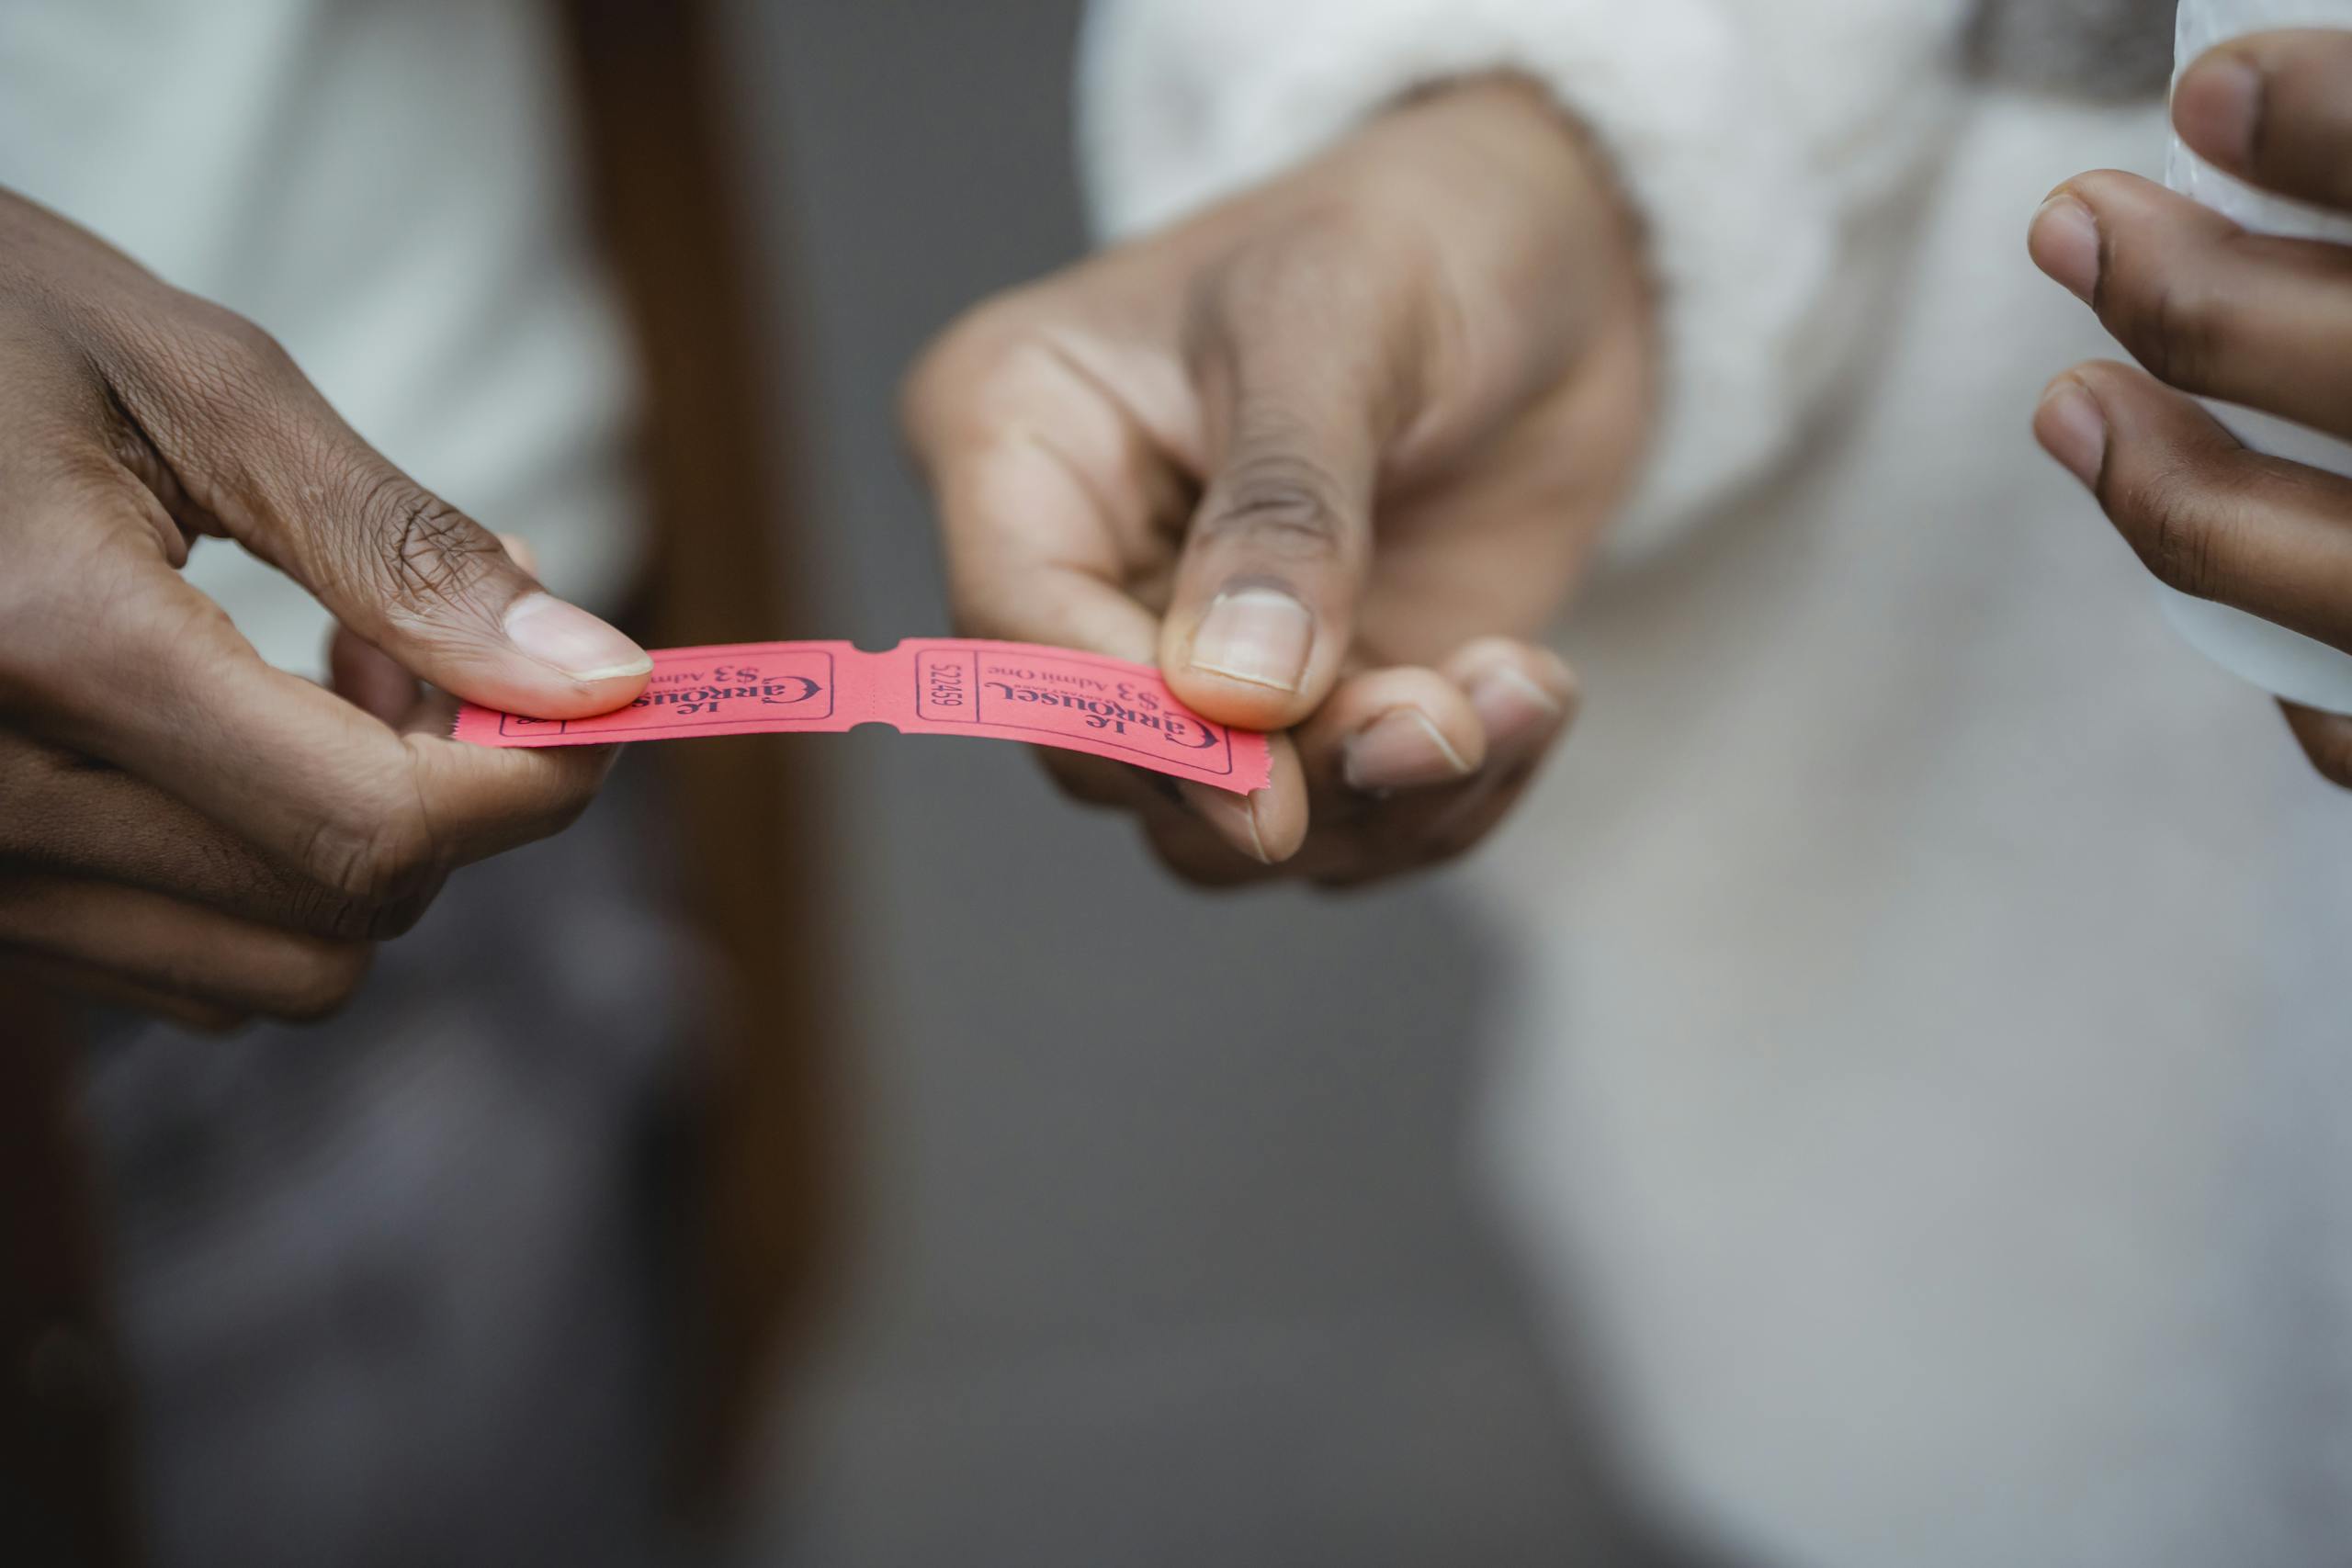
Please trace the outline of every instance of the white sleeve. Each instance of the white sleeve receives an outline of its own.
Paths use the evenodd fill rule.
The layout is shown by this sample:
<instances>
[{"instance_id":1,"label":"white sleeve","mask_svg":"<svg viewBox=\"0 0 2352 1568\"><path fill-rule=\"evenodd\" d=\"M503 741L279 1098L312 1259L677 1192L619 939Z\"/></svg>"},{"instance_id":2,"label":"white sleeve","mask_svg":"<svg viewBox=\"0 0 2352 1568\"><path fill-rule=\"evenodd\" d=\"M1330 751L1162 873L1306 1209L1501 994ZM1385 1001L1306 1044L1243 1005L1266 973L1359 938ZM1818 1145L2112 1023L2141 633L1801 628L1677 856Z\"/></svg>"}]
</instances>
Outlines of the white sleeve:
<instances>
[{"instance_id":1,"label":"white sleeve","mask_svg":"<svg viewBox=\"0 0 2352 1568\"><path fill-rule=\"evenodd\" d=\"M1080 115L1082 167L1099 226L1112 238L1139 231L1280 171L1418 85L1505 67L1542 79L1606 149L1645 223L1665 308L1666 401L1648 476L1626 527L1651 537L1766 470L1792 442L1834 378L1850 338L1835 306L1849 294L1872 222L1934 150L1955 93L1968 0L1092 0L1080 46Z\"/></svg>"}]
</instances>

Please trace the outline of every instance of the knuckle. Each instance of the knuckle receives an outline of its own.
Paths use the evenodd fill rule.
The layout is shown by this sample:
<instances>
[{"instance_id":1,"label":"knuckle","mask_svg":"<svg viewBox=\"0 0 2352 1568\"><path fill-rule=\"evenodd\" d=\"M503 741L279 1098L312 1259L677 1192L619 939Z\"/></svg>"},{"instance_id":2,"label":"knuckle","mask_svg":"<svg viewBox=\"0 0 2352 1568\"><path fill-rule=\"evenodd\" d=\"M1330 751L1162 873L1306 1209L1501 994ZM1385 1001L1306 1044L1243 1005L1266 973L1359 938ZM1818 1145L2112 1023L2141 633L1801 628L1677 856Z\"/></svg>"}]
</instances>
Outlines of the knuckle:
<instances>
[{"instance_id":1,"label":"knuckle","mask_svg":"<svg viewBox=\"0 0 2352 1568\"><path fill-rule=\"evenodd\" d=\"M326 940L339 942L393 940L412 930L430 906L438 889L437 878L427 877L379 897L318 884L304 883L288 896L292 923L299 929Z\"/></svg>"},{"instance_id":2,"label":"knuckle","mask_svg":"<svg viewBox=\"0 0 2352 1568\"><path fill-rule=\"evenodd\" d=\"M379 942L396 939L413 930L431 906L439 890L438 877L428 885L386 901L376 908L371 918L360 928L340 934L343 940Z\"/></svg>"},{"instance_id":3,"label":"knuckle","mask_svg":"<svg viewBox=\"0 0 2352 1568\"><path fill-rule=\"evenodd\" d=\"M2113 311L2114 327L2152 375L2183 390L2198 391L2211 389L2236 314L2229 299L2212 288L2207 279L2185 267L2165 266L2125 278Z\"/></svg>"},{"instance_id":4,"label":"knuckle","mask_svg":"<svg viewBox=\"0 0 2352 1568\"><path fill-rule=\"evenodd\" d=\"M190 298L181 329L168 353L177 378L196 398L210 405L241 408L272 398L290 376L298 375L291 355L273 334L249 318L205 300Z\"/></svg>"},{"instance_id":5,"label":"knuckle","mask_svg":"<svg viewBox=\"0 0 2352 1568\"><path fill-rule=\"evenodd\" d=\"M440 872L431 830L418 804L410 798L380 810L356 812L345 818L322 820L312 832L301 861L301 869L332 899L352 908L337 917L347 931L353 921L369 922L436 887Z\"/></svg>"},{"instance_id":6,"label":"knuckle","mask_svg":"<svg viewBox=\"0 0 2352 1568\"><path fill-rule=\"evenodd\" d=\"M291 881L278 866L262 857L239 838L207 822L195 825L180 837L187 859L187 887L209 891L199 896L228 908L245 902L265 907L272 901L269 894Z\"/></svg>"},{"instance_id":7,"label":"knuckle","mask_svg":"<svg viewBox=\"0 0 2352 1568\"><path fill-rule=\"evenodd\" d=\"M362 482L355 509L361 538L368 542L374 567L381 575L395 604L416 612L462 603L494 569L503 553L493 538L463 513L400 475L386 473Z\"/></svg>"},{"instance_id":8,"label":"knuckle","mask_svg":"<svg viewBox=\"0 0 2352 1568\"><path fill-rule=\"evenodd\" d=\"M2146 568L2161 581L2178 592L2197 597L2211 597L2217 586L2217 562L2224 549L2229 525L2227 510L2216 506L2192 464L2174 460L2129 486L2116 506L2117 521Z\"/></svg>"},{"instance_id":9,"label":"knuckle","mask_svg":"<svg viewBox=\"0 0 2352 1568\"><path fill-rule=\"evenodd\" d=\"M288 891L286 902L289 922L297 929L331 940L344 940L368 935L377 917L375 906L337 887L302 880Z\"/></svg>"},{"instance_id":10,"label":"knuckle","mask_svg":"<svg viewBox=\"0 0 2352 1568\"><path fill-rule=\"evenodd\" d=\"M1321 559L1340 554L1346 536L1336 480L1318 462L1292 453L1275 451L1246 457L1223 474L1194 531L1206 540L1245 539L1254 547L1285 559Z\"/></svg>"},{"instance_id":11,"label":"knuckle","mask_svg":"<svg viewBox=\"0 0 2352 1568\"><path fill-rule=\"evenodd\" d=\"M292 369L294 362L289 352L273 333L250 318L231 310L215 309L209 327L216 340L225 347L228 359L248 372L270 377Z\"/></svg>"}]
</instances>

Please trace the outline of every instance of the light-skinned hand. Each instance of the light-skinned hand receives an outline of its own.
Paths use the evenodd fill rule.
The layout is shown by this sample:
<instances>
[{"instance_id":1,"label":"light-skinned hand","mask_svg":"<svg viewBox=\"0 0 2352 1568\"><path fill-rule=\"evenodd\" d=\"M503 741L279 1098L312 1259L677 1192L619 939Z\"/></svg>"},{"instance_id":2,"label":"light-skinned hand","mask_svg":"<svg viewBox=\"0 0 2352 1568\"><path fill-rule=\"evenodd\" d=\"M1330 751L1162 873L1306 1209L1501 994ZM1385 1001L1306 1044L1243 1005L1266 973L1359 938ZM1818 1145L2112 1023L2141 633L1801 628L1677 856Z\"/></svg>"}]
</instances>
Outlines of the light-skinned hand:
<instances>
[{"instance_id":1,"label":"light-skinned hand","mask_svg":"<svg viewBox=\"0 0 2352 1568\"><path fill-rule=\"evenodd\" d=\"M984 304L947 332L910 378L903 404L910 442L937 495L957 625L964 633L1080 648L1159 665L1182 700L1218 721L1277 732L1272 784L1247 799L1058 753L1043 760L1071 795L1134 811L1168 863L1205 885L1295 875L1340 885L1407 871L1467 849L1501 819L1573 717L1577 688L1563 661L1531 639L1556 612L1635 469L1652 417L1653 314L1635 230L1594 146L1535 85L1498 76L1455 83L1390 109L1313 162L1190 220Z\"/></svg>"}]
</instances>

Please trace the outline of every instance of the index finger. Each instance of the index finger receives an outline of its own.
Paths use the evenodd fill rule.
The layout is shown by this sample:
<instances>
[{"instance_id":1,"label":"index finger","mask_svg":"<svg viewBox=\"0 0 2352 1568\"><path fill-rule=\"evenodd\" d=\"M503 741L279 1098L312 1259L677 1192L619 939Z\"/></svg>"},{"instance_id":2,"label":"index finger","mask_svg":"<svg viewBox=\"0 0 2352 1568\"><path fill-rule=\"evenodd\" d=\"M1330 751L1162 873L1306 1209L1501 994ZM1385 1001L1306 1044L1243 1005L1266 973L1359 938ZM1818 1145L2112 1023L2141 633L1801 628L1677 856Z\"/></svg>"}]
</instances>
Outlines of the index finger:
<instances>
[{"instance_id":1,"label":"index finger","mask_svg":"<svg viewBox=\"0 0 2352 1568\"><path fill-rule=\"evenodd\" d=\"M121 563L83 585L99 603L53 604L50 613L77 620L102 614L109 623L104 637L39 627L18 644L48 663L22 682L32 696L31 727L51 743L111 762L164 790L289 869L342 896L368 904L392 902L431 884L442 870L553 830L583 808L611 761L605 748L563 756L468 747L437 735L400 732L315 684L266 664L211 600L156 560Z\"/></svg>"},{"instance_id":2,"label":"index finger","mask_svg":"<svg viewBox=\"0 0 2352 1568\"><path fill-rule=\"evenodd\" d=\"M1113 527L1066 458L1044 436L1015 429L942 454L932 472L944 527L952 614L960 633L1077 649L1141 663L1153 662L1159 618L1127 592Z\"/></svg>"},{"instance_id":3,"label":"index finger","mask_svg":"<svg viewBox=\"0 0 2352 1568\"><path fill-rule=\"evenodd\" d=\"M1136 564L1122 558L1122 523L1106 513L1108 502L1085 483L1070 457L1033 427L1014 425L936 446L926 456L943 524L954 618L960 632L1087 650L1153 666L1160 637L1160 619L1125 586ZM1269 786L1245 797L1186 798L1222 839L1256 860L1287 854L1304 836L1306 799L1303 783L1295 768L1277 770ZM1125 503L1145 508L1140 476ZM1128 537L1148 525L1129 518Z\"/></svg>"}]
</instances>

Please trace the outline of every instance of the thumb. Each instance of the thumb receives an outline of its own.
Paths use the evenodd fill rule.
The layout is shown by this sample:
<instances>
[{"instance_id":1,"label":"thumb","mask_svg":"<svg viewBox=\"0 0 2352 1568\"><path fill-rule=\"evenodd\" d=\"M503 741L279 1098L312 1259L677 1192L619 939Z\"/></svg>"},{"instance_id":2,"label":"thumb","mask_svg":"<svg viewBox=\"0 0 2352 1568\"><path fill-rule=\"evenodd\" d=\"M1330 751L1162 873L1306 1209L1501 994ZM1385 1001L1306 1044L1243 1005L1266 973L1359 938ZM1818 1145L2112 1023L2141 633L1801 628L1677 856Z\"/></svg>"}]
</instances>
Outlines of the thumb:
<instances>
[{"instance_id":1,"label":"thumb","mask_svg":"<svg viewBox=\"0 0 2352 1568\"><path fill-rule=\"evenodd\" d=\"M280 534L289 547L280 565L310 588L346 627L416 675L456 695L510 712L554 719L607 711L635 698L651 670L650 657L634 640L582 608L550 594L481 526L377 457L380 466L368 488L339 506L301 519Z\"/></svg>"},{"instance_id":2,"label":"thumb","mask_svg":"<svg viewBox=\"0 0 2352 1568\"><path fill-rule=\"evenodd\" d=\"M415 675L459 697L532 716L561 719L624 705L641 691L652 664L642 647L594 615L548 593L482 526L412 479L352 431L273 342L255 333L243 342L209 398L156 400L161 416L141 420L141 433L214 526L303 585L349 630Z\"/></svg>"},{"instance_id":3,"label":"thumb","mask_svg":"<svg viewBox=\"0 0 2352 1568\"><path fill-rule=\"evenodd\" d=\"M1356 332L1317 332L1312 317L1285 312L1256 331L1240 322L1229 338L1237 346L1209 378L1210 480L1189 528L1160 637L1162 671L1181 700L1220 722L1259 729L1285 729L1312 714L1334 686L1347 654L1371 552L1371 515L1379 452L1380 370L1350 346Z\"/></svg>"}]
</instances>

